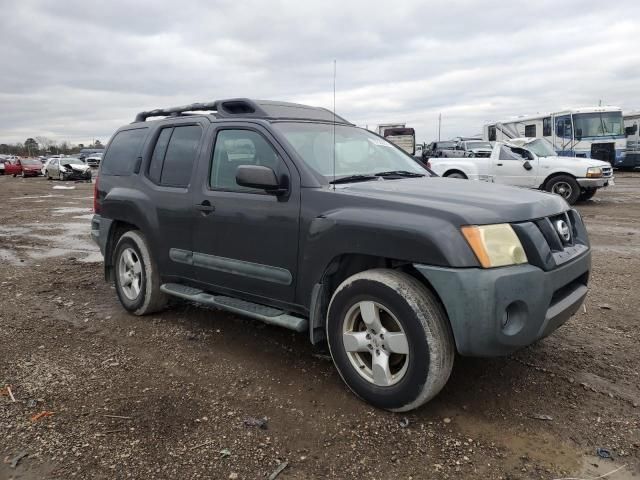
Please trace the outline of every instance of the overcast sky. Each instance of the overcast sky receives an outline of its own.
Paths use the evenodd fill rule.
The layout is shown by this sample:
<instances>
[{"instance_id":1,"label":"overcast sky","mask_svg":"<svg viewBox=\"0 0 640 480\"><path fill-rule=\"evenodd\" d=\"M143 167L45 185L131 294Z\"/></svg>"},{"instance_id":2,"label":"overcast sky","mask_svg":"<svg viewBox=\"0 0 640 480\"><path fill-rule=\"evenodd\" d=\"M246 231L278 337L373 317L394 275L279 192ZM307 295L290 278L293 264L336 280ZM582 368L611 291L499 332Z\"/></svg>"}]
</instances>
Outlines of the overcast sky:
<instances>
[{"instance_id":1,"label":"overcast sky","mask_svg":"<svg viewBox=\"0 0 640 480\"><path fill-rule=\"evenodd\" d=\"M50 1L0 0L0 143L24 141L27 137L44 136L84 144L96 137L105 142L116 128L133 120L137 111L231 97L247 97L293 101L331 108L333 59L337 60L337 112L356 124L373 126L379 123L404 122L416 128L418 140L432 141L437 135L437 116L442 112L442 137L480 133L484 122L510 116L602 103L640 110L640 4L639 0L599 1L451 1L432 4L424 1L324 1L163 0L109 1L63 0Z\"/></svg>"}]
</instances>

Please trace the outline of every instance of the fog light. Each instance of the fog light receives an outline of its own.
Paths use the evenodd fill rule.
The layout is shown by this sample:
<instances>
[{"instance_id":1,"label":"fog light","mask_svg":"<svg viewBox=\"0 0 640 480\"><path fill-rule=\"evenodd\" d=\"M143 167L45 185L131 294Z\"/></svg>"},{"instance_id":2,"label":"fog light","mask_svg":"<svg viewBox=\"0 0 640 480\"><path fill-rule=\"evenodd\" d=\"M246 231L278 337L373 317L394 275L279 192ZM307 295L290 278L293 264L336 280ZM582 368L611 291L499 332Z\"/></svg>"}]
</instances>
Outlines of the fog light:
<instances>
[{"instance_id":1,"label":"fog light","mask_svg":"<svg viewBox=\"0 0 640 480\"><path fill-rule=\"evenodd\" d=\"M526 304L522 301L517 300L511 303L507 306L503 314L501 324L502 332L506 335L512 336L518 334L524 327L528 314L528 309Z\"/></svg>"}]
</instances>

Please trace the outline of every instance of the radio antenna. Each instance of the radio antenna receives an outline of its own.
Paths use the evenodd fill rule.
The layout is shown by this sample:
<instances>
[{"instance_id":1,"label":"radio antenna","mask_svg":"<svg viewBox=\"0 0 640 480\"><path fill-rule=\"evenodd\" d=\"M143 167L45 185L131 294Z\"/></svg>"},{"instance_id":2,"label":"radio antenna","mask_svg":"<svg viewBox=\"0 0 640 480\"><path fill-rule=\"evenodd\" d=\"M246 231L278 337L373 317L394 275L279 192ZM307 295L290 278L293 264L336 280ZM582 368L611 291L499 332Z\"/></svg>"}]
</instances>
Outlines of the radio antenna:
<instances>
[{"instance_id":1,"label":"radio antenna","mask_svg":"<svg viewBox=\"0 0 640 480\"><path fill-rule=\"evenodd\" d=\"M334 58L333 81L333 182L332 182L334 191L335 190L336 170L336 61Z\"/></svg>"}]
</instances>

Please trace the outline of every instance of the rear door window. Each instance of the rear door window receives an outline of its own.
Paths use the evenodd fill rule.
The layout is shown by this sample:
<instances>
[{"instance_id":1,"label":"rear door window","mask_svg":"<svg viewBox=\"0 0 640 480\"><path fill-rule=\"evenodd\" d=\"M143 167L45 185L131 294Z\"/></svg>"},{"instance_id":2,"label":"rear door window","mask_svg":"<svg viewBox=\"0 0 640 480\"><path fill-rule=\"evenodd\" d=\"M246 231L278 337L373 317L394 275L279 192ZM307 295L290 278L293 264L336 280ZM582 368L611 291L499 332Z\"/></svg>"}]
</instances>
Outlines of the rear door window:
<instances>
[{"instance_id":1,"label":"rear door window","mask_svg":"<svg viewBox=\"0 0 640 480\"><path fill-rule=\"evenodd\" d=\"M181 187L188 186L202 136L202 128L198 125L190 125L166 128L162 130L156 142L148 172L149 179L156 183L164 186Z\"/></svg>"},{"instance_id":2,"label":"rear door window","mask_svg":"<svg viewBox=\"0 0 640 480\"><path fill-rule=\"evenodd\" d=\"M107 151L102 162L101 174L119 176L131 175L135 167L137 160L141 153L141 149L145 139L148 129L148 127L130 130L119 131L111 141Z\"/></svg>"}]
</instances>

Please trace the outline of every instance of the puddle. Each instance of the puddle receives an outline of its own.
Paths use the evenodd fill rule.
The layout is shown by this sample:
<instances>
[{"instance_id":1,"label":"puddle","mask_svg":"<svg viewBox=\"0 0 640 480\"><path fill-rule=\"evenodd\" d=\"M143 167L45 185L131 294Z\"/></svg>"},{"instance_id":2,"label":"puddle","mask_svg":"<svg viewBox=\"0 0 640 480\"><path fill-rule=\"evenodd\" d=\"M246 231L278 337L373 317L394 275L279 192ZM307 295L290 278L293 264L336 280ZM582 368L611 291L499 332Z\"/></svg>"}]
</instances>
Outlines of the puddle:
<instances>
[{"instance_id":1,"label":"puddle","mask_svg":"<svg viewBox=\"0 0 640 480\"><path fill-rule=\"evenodd\" d=\"M64 195L56 194L49 194L45 195L29 196L14 197L10 197L9 200L25 200L36 199L55 198L59 198L64 197Z\"/></svg>"},{"instance_id":2,"label":"puddle","mask_svg":"<svg viewBox=\"0 0 640 480\"><path fill-rule=\"evenodd\" d=\"M0 261L5 262L11 265L23 265L24 263L19 258L13 251L8 249L0 248Z\"/></svg>"},{"instance_id":3,"label":"puddle","mask_svg":"<svg viewBox=\"0 0 640 480\"><path fill-rule=\"evenodd\" d=\"M100 262L102 258L98 247L92 240L90 236L90 222L84 221L83 222L28 224L22 227L0 227L0 237L24 237L28 244L28 239L44 241L47 245L19 245L16 249L26 250L27 257L32 260L36 260L60 257L73 257L84 263L91 263ZM3 254L0 259L11 262L17 258L18 264L24 265L12 250L2 248ZM91 215L87 214L80 217L84 220L89 220ZM85 212L91 209L79 209Z\"/></svg>"},{"instance_id":4,"label":"puddle","mask_svg":"<svg viewBox=\"0 0 640 480\"><path fill-rule=\"evenodd\" d=\"M58 207L51 210L54 216L60 216L65 214L82 213L88 213L92 212L92 208L82 207Z\"/></svg>"},{"instance_id":5,"label":"puddle","mask_svg":"<svg viewBox=\"0 0 640 480\"><path fill-rule=\"evenodd\" d=\"M62 190L72 190L76 188L75 186L67 186L57 185L52 187L53 189Z\"/></svg>"},{"instance_id":6,"label":"puddle","mask_svg":"<svg viewBox=\"0 0 640 480\"><path fill-rule=\"evenodd\" d=\"M94 215L93 213L89 213L89 214L74 216L73 218L77 219L81 219L90 220L92 219Z\"/></svg>"}]
</instances>

